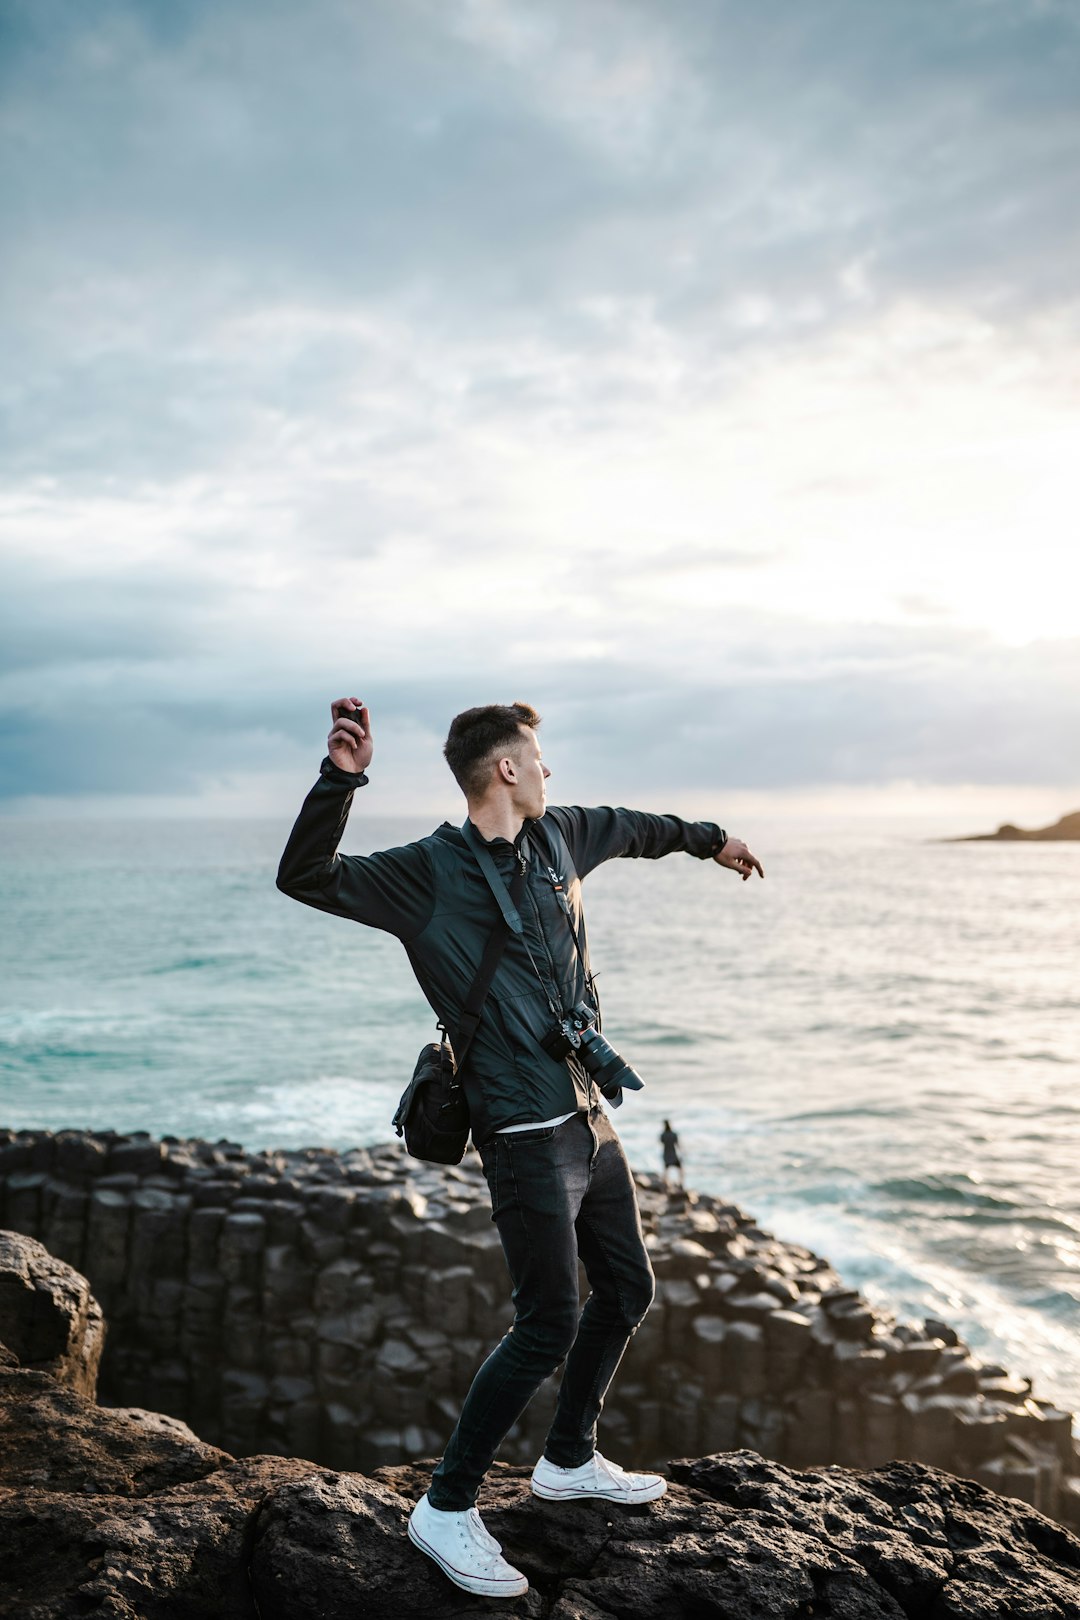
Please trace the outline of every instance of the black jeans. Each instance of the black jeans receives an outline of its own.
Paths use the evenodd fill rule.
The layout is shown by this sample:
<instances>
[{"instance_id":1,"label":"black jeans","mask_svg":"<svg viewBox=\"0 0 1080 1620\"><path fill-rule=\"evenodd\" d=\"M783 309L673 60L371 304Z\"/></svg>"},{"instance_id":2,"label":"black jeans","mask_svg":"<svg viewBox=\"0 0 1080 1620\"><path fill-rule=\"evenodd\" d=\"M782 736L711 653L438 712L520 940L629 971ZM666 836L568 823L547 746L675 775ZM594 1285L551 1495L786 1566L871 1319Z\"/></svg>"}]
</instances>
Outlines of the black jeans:
<instances>
[{"instance_id":1,"label":"black jeans","mask_svg":"<svg viewBox=\"0 0 1080 1620\"><path fill-rule=\"evenodd\" d=\"M437 1509L461 1511L473 1506L482 1480L504 1438L543 1381L566 1359L557 1408L544 1448L545 1457L562 1467L577 1467L592 1457L603 1400L630 1338L652 1303L655 1283L644 1240L632 1176L618 1136L602 1109L595 1107L558 1125L491 1137L479 1149L513 1286L515 1322L476 1373L458 1422L432 1478L428 1499ZM585 1267L591 1291L579 1320L578 1256Z\"/></svg>"}]
</instances>

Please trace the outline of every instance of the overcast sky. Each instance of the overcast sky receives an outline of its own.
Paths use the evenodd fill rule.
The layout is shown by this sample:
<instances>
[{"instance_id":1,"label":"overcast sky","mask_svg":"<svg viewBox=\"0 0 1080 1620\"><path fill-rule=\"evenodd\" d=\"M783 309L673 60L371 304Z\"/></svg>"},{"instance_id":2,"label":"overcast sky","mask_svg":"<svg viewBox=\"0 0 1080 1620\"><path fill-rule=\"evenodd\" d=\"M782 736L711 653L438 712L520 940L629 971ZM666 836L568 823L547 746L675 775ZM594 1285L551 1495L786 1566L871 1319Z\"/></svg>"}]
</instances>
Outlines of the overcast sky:
<instances>
[{"instance_id":1,"label":"overcast sky","mask_svg":"<svg viewBox=\"0 0 1080 1620\"><path fill-rule=\"evenodd\" d=\"M457 810L440 743L457 708L521 697L541 708L553 796L723 813L732 804L952 802L1061 811L1080 806L1080 566L1077 562L1080 358L1080 15L1070 0L566 0L213 0L4 0L0 63L3 186L0 812L292 812L317 774L334 696L368 699L377 728L368 808Z\"/></svg>"}]
</instances>

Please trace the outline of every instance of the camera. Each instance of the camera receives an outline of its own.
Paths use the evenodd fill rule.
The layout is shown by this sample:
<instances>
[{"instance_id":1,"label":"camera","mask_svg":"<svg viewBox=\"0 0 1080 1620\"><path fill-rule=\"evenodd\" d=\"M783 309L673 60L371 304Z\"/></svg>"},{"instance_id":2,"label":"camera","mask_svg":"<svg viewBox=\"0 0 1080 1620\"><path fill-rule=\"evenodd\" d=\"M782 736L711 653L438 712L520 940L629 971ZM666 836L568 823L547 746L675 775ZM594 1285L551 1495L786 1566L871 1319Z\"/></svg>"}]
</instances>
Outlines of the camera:
<instances>
[{"instance_id":1,"label":"camera","mask_svg":"<svg viewBox=\"0 0 1080 1620\"><path fill-rule=\"evenodd\" d=\"M583 999L541 1039L540 1045L551 1058L560 1061L575 1053L588 1074L595 1080L602 1094L610 1100L617 1096L621 1088L634 1090L643 1088L645 1083L632 1067L619 1056L595 1026L597 1011Z\"/></svg>"}]
</instances>

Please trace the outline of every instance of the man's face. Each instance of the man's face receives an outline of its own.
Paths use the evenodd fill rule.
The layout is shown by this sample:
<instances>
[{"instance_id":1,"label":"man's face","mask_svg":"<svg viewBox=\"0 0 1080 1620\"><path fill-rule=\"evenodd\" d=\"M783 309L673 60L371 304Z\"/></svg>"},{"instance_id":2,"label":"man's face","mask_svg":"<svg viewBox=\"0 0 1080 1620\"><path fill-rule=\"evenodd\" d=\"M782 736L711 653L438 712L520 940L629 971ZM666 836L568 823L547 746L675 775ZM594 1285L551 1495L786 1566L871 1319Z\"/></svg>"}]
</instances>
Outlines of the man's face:
<instances>
[{"instance_id":1,"label":"man's face","mask_svg":"<svg viewBox=\"0 0 1080 1620\"><path fill-rule=\"evenodd\" d=\"M551 774L542 761L542 752L536 732L532 728L521 726L522 742L514 761L518 778L514 798L515 807L525 818L538 819L544 815L546 806L546 780Z\"/></svg>"}]
</instances>

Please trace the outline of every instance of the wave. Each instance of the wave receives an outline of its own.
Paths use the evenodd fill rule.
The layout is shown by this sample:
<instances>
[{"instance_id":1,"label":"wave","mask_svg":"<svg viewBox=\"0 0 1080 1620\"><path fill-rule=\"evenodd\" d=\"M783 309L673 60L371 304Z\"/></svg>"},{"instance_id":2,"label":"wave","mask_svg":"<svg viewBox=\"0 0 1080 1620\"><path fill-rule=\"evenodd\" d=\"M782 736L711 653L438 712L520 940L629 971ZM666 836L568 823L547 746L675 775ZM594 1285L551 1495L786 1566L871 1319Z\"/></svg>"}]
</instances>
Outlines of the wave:
<instances>
[{"instance_id":1,"label":"wave","mask_svg":"<svg viewBox=\"0 0 1080 1620\"><path fill-rule=\"evenodd\" d=\"M797 1124L818 1121L828 1121L844 1119L877 1118L894 1118L909 1111L906 1104L898 1107L886 1104L876 1105L868 1103L857 1106L847 1107L825 1108L794 1113L786 1113L783 1117L784 1123Z\"/></svg>"},{"instance_id":2,"label":"wave","mask_svg":"<svg viewBox=\"0 0 1080 1620\"><path fill-rule=\"evenodd\" d=\"M653 1047L695 1047L701 1044L701 1037L693 1033L682 1031L673 1031L662 1033L637 1033L632 1036L633 1041L637 1044ZM724 1037L714 1037L720 1040Z\"/></svg>"},{"instance_id":3,"label":"wave","mask_svg":"<svg viewBox=\"0 0 1080 1620\"><path fill-rule=\"evenodd\" d=\"M119 1011L115 1009L50 1008L0 1015L0 1047L20 1056L20 1061L31 1062L99 1055L96 1042L114 1040L129 1046L133 1037L141 1037L160 1022L159 1015L151 1010L138 1009ZM100 1055L105 1055L111 1049L102 1047Z\"/></svg>"},{"instance_id":4,"label":"wave","mask_svg":"<svg viewBox=\"0 0 1080 1620\"><path fill-rule=\"evenodd\" d=\"M1075 1321L1080 1307L1080 1285L1074 1290L1065 1288L1043 1292L1029 1297L1025 1302L1028 1307L1055 1319L1070 1320Z\"/></svg>"},{"instance_id":5,"label":"wave","mask_svg":"<svg viewBox=\"0 0 1080 1620\"><path fill-rule=\"evenodd\" d=\"M144 973L150 977L180 972L198 971L207 968L231 967L242 959L235 954L227 953L219 955L187 955L170 962L147 968Z\"/></svg>"},{"instance_id":6,"label":"wave","mask_svg":"<svg viewBox=\"0 0 1080 1620\"><path fill-rule=\"evenodd\" d=\"M870 1184L869 1191L905 1203L942 1203L968 1206L983 1209L1003 1210L1015 1215L1021 1213L1023 1206L1011 1198L979 1190L978 1184L969 1177L961 1173L953 1177L929 1175L925 1177L892 1177Z\"/></svg>"}]
</instances>

